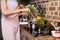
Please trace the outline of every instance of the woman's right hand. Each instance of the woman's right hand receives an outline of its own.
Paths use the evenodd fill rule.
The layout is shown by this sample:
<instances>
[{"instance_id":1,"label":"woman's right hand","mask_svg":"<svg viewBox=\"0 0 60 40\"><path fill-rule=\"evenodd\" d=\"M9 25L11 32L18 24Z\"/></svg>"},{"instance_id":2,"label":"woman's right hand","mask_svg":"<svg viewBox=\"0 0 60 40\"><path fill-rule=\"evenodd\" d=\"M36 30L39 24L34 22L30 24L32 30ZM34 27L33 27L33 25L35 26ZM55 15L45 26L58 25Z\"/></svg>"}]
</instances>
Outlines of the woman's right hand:
<instances>
[{"instance_id":1,"label":"woman's right hand","mask_svg":"<svg viewBox=\"0 0 60 40\"><path fill-rule=\"evenodd\" d=\"M30 14L30 9L28 8L23 8L25 9L21 9L21 13L20 14L24 16L28 16L29 12Z\"/></svg>"}]
</instances>

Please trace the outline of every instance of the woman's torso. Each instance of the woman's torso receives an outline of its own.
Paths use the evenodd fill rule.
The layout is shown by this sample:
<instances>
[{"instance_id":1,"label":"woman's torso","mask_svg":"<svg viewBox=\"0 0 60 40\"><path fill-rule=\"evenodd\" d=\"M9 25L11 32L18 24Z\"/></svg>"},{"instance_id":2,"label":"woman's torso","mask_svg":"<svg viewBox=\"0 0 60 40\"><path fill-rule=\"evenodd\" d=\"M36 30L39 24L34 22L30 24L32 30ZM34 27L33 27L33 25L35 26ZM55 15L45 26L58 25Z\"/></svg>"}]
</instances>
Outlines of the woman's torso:
<instances>
[{"instance_id":1,"label":"woman's torso","mask_svg":"<svg viewBox=\"0 0 60 40\"><path fill-rule=\"evenodd\" d=\"M17 13L12 15L4 16L2 12L2 24L5 24L14 26L18 25L19 21L18 20L18 14ZM7 0L7 9L10 10L15 10L18 6L17 0Z\"/></svg>"}]
</instances>

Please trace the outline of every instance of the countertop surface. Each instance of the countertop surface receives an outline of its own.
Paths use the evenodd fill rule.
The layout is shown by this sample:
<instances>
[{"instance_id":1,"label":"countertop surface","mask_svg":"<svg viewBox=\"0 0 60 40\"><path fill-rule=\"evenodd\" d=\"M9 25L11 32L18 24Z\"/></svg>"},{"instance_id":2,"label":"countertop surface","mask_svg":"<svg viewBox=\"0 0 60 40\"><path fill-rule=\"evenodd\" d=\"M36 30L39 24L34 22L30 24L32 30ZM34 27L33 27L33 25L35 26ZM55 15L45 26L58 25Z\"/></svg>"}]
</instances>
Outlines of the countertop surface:
<instances>
[{"instance_id":1,"label":"countertop surface","mask_svg":"<svg viewBox=\"0 0 60 40\"><path fill-rule=\"evenodd\" d=\"M35 37L36 40L52 40L53 39L60 40L60 38L56 38L52 36L41 36L39 37Z\"/></svg>"},{"instance_id":2,"label":"countertop surface","mask_svg":"<svg viewBox=\"0 0 60 40\"><path fill-rule=\"evenodd\" d=\"M33 36L27 31L22 27L21 26L21 30L24 35L27 36L29 40L52 40L50 39L54 37L50 35L45 36L41 36L35 37ZM56 40L60 40L60 38L56 38ZM28 36L28 35L29 35L30 36Z\"/></svg>"}]
</instances>

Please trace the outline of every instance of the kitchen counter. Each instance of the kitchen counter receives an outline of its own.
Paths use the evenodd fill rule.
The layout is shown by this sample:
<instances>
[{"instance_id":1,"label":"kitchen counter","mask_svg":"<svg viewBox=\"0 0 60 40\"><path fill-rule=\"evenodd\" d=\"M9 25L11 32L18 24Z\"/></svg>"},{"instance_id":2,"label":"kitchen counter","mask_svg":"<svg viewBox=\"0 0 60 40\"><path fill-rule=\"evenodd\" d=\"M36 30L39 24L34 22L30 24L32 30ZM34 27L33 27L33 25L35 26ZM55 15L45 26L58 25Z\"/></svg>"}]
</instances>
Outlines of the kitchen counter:
<instances>
[{"instance_id":1,"label":"kitchen counter","mask_svg":"<svg viewBox=\"0 0 60 40\"><path fill-rule=\"evenodd\" d=\"M43 36L35 37L33 36L27 31L22 27L21 28L21 33L25 36L30 40L51 40L52 36L48 35L47 36ZM60 38L56 38L56 40L60 40Z\"/></svg>"},{"instance_id":2,"label":"kitchen counter","mask_svg":"<svg viewBox=\"0 0 60 40\"><path fill-rule=\"evenodd\" d=\"M39 36L41 37L37 37L34 39L41 40L52 40L53 36ZM56 40L60 40L60 38L56 38Z\"/></svg>"}]
</instances>

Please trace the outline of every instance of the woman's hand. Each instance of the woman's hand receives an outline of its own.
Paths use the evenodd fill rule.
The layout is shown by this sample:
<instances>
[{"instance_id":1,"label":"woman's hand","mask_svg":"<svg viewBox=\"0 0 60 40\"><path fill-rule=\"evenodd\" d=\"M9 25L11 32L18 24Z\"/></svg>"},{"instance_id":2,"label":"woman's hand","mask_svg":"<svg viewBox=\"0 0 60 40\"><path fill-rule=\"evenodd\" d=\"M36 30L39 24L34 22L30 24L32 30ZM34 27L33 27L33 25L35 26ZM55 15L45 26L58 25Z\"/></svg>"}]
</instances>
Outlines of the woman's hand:
<instances>
[{"instance_id":1,"label":"woman's hand","mask_svg":"<svg viewBox=\"0 0 60 40\"><path fill-rule=\"evenodd\" d=\"M30 9L26 8L24 8L23 10L22 8L20 15L27 16L28 16L29 13L30 15Z\"/></svg>"}]
</instances>

